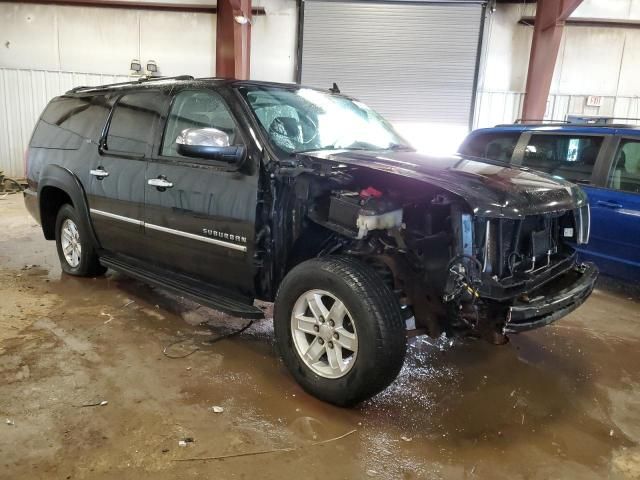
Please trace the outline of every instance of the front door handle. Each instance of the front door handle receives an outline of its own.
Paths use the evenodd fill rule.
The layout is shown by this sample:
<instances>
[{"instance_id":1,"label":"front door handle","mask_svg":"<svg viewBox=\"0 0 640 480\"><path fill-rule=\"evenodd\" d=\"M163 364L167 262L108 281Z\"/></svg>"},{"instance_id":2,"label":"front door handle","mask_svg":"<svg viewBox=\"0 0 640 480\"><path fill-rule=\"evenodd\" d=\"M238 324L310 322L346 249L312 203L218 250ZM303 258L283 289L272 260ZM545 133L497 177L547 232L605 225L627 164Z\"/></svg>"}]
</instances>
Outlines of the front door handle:
<instances>
[{"instance_id":1,"label":"front door handle","mask_svg":"<svg viewBox=\"0 0 640 480\"><path fill-rule=\"evenodd\" d=\"M612 209L618 209L622 208L622 205L614 202L600 200L595 203L599 206Z\"/></svg>"},{"instance_id":2,"label":"front door handle","mask_svg":"<svg viewBox=\"0 0 640 480\"><path fill-rule=\"evenodd\" d=\"M98 177L98 179L101 179L105 177L109 176L109 172L105 171L103 167L100 166L96 169L91 169L89 173L94 176Z\"/></svg>"},{"instance_id":3,"label":"front door handle","mask_svg":"<svg viewBox=\"0 0 640 480\"><path fill-rule=\"evenodd\" d=\"M160 176L157 178L148 179L148 184L152 186L154 186L159 189L157 190L163 191L167 188L171 188L173 187L173 183L169 181L163 176Z\"/></svg>"}]
</instances>

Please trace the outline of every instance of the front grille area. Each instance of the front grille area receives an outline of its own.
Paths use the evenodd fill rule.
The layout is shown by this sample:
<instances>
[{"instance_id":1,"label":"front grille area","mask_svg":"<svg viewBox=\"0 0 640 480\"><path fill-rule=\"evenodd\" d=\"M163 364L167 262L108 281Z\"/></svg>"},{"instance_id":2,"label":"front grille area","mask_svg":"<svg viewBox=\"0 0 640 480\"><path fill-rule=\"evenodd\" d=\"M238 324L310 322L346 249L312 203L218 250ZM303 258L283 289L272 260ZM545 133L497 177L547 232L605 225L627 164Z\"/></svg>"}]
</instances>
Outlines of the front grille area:
<instances>
[{"instance_id":1,"label":"front grille area","mask_svg":"<svg viewBox=\"0 0 640 480\"><path fill-rule=\"evenodd\" d=\"M570 211L528 216L523 219L478 219L476 229L484 272L501 279L523 275L548 268L572 251L569 243L574 242L583 235L577 215Z\"/></svg>"}]
</instances>

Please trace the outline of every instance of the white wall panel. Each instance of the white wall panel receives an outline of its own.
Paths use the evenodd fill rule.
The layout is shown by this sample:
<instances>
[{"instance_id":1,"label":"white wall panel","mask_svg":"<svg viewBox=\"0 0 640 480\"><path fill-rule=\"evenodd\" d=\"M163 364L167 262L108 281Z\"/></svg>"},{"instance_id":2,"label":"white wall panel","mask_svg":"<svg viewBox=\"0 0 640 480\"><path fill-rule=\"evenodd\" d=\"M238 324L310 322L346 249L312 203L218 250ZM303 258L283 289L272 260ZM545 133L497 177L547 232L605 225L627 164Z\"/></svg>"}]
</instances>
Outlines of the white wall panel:
<instances>
[{"instance_id":1,"label":"white wall panel","mask_svg":"<svg viewBox=\"0 0 640 480\"><path fill-rule=\"evenodd\" d=\"M125 4L129 3L136 4L149 4L149 6L156 7L159 5L168 6L189 6L216 7L218 1L214 0L117 0L121 4ZM136 6L131 6L134 8Z\"/></svg>"},{"instance_id":2,"label":"white wall panel","mask_svg":"<svg viewBox=\"0 0 640 480\"><path fill-rule=\"evenodd\" d=\"M474 128L478 128L492 126L503 123L511 123L520 117L524 98L524 93L514 92L492 92L478 92L476 103L476 113L474 121Z\"/></svg>"},{"instance_id":3,"label":"white wall panel","mask_svg":"<svg viewBox=\"0 0 640 480\"><path fill-rule=\"evenodd\" d=\"M23 177L23 158L35 124L41 113L50 99L67 91L75 86L84 85L97 85L128 80L126 76L119 76L73 73L64 73L56 71L21 70L16 69L0 68L0 169L7 175L15 177Z\"/></svg>"},{"instance_id":4,"label":"white wall panel","mask_svg":"<svg viewBox=\"0 0 640 480\"><path fill-rule=\"evenodd\" d=\"M611 18L636 20L640 19L640 0L583 0L583 2L574 12L573 17L594 18Z\"/></svg>"},{"instance_id":5,"label":"white wall panel","mask_svg":"<svg viewBox=\"0 0 640 480\"><path fill-rule=\"evenodd\" d=\"M189 74L200 76L212 76L215 72L216 15L208 13L163 11L116 8L0 3L0 41L4 48L0 48L0 67L11 68L90 72L100 74L128 74L131 59L138 58L144 62L150 59L156 60L163 75Z\"/></svg>"},{"instance_id":6,"label":"white wall panel","mask_svg":"<svg viewBox=\"0 0 640 480\"><path fill-rule=\"evenodd\" d=\"M556 95L552 94L549 98L545 118L551 120L565 120L570 115L614 116L618 118L640 118L640 96L631 97L625 96L603 96L601 107L587 107L587 95ZM504 123L512 123L517 119L521 117L524 92L498 92L484 91L479 93L476 108L477 113L473 128L489 127ZM640 120L624 121L621 123L629 123L640 124Z\"/></svg>"},{"instance_id":7,"label":"white wall panel","mask_svg":"<svg viewBox=\"0 0 640 480\"><path fill-rule=\"evenodd\" d=\"M628 30L625 34L625 40L622 57L622 63L620 69L620 76L618 84L618 94L624 96L640 95L640 30Z\"/></svg>"},{"instance_id":8,"label":"white wall panel","mask_svg":"<svg viewBox=\"0 0 640 480\"><path fill-rule=\"evenodd\" d=\"M487 52L484 70L483 83L492 90L501 91L521 91L525 88L529 56L522 53L529 52L531 44L533 28L521 26L515 28L522 15L522 8L504 8L500 6L496 12L490 15L488 33L485 39Z\"/></svg>"},{"instance_id":9,"label":"white wall panel","mask_svg":"<svg viewBox=\"0 0 640 480\"><path fill-rule=\"evenodd\" d=\"M126 74L131 59L139 57L139 44L138 11L134 10L108 8L74 7L58 7L57 14L59 33L60 71L79 71L114 74Z\"/></svg>"},{"instance_id":10,"label":"white wall panel","mask_svg":"<svg viewBox=\"0 0 640 480\"><path fill-rule=\"evenodd\" d=\"M196 76L215 76L216 15L202 12L186 12L98 7L44 5L0 2L0 48L0 67L9 68L72 71L127 75L131 58L138 58L143 62L155 59L162 75L190 74ZM267 14L254 17L251 56L252 77L257 79L289 82L293 81L296 55L297 9L295 0L264 0L254 2L263 7Z\"/></svg>"},{"instance_id":11,"label":"white wall panel","mask_svg":"<svg viewBox=\"0 0 640 480\"><path fill-rule=\"evenodd\" d=\"M0 66L8 68L35 68L57 70L59 66L57 39L57 29L55 13L57 7L49 5L5 3L0 4Z\"/></svg>"},{"instance_id":12,"label":"white wall panel","mask_svg":"<svg viewBox=\"0 0 640 480\"><path fill-rule=\"evenodd\" d=\"M570 26L565 27L551 86L545 118L563 120L569 114L633 117L640 116L640 31L632 28ZM475 127L479 127L511 122L521 116L521 104L515 111L506 106L511 98L523 98L529 57L532 27L518 24L520 18L535 15L535 6L520 4L498 4L496 12L489 16L488 48L483 81L476 105ZM585 0L571 18L592 18L626 20L640 20L640 0ZM586 107L586 99L588 95L602 96L601 107Z\"/></svg>"},{"instance_id":13,"label":"white wall panel","mask_svg":"<svg viewBox=\"0 0 640 480\"><path fill-rule=\"evenodd\" d=\"M640 76L640 31L632 28L591 27L568 25L565 29L556 64L551 89L551 94L574 95L578 94L612 96L631 96L640 95L640 84L637 80ZM489 16L489 27L485 68L481 90L519 92L525 89L532 33L533 27L519 24L520 18L535 15L534 5L499 4L496 11ZM586 0L574 13L571 18L595 18L625 20L637 20L640 13L640 0Z\"/></svg>"},{"instance_id":14,"label":"white wall panel","mask_svg":"<svg viewBox=\"0 0 640 480\"><path fill-rule=\"evenodd\" d=\"M158 63L160 75L171 76L188 74L198 77L209 77L215 75L216 36L216 14L185 12L144 11L140 13L140 61L154 60Z\"/></svg>"},{"instance_id":15,"label":"white wall panel","mask_svg":"<svg viewBox=\"0 0 640 480\"><path fill-rule=\"evenodd\" d=\"M253 17L251 53L251 79L285 82L293 82L295 78L295 68L297 33L297 9L295 0L268 0L254 3L264 4L266 15Z\"/></svg>"},{"instance_id":16,"label":"white wall panel","mask_svg":"<svg viewBox=\"0 0 640 480\"><path fill-rule=\"evenodd\" d=\"M578 93L585 94L615 96L618 88L618 74L620 70L623 49L625 41L626 30L606 28L568 27L566 30L564 50L556 69L559 73L559 83L555 92L570 94ZM640 90L640 85L635 87Z\"/></svg>"},{"instance_id":17,"label":"white wall panel","mask_svg":"<svg viewBox=\"0 0 640 480\"><path fill-rule=\"evenodd\" d=\"M11 175L23 176L23 154L38 116L51 98L79 85L92 85L126 81L131 58L139 58L143 63L151 59L157 62L161 75L191 74L197 76L215 76L216 15L207 13L95 7L44 5L0 2L0 169ZM264 7L268 15L256 17L252 35L252 69L254 78L281 81L294 81L297 12L295 0L255 0L256 5ZM166 3L215 5L215 0L167 0Z\"/></svg>"}]
</instances>

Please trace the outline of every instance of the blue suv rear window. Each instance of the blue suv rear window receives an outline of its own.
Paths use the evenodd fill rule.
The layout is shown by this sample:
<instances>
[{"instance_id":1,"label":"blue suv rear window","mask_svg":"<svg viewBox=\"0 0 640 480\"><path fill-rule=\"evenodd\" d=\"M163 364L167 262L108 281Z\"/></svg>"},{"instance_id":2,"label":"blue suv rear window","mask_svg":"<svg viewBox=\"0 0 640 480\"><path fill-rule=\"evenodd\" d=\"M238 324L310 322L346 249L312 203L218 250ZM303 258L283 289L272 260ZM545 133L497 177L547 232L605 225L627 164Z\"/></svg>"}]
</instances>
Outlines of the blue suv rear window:
<instances>
[{"instance_id":1,"label":"blue suv rear window","mask_svg":"<svg viewBox=\"0 0 640 480\"><path fill-rule=\"evenodd\" d=\"M533 133L523 152L522 165L538 171L542 171L557 177L574 182L589 182L603 141L603 137L593 136L540 134Z\"/></svg>"},{"instance_id":2,"label":"blue suv rear window","mask_svg":"<svg viewBox=\"0 0 640 480\"><path fill-rule=\"evenodd\" d=\"M517 143L520 137L520 132L501 132L497 133L489 133L472 137L461 147L460 152L462 154L479 158L484 158L509 163L511 162L512 156Z\"/></svg>"}]
</instances>

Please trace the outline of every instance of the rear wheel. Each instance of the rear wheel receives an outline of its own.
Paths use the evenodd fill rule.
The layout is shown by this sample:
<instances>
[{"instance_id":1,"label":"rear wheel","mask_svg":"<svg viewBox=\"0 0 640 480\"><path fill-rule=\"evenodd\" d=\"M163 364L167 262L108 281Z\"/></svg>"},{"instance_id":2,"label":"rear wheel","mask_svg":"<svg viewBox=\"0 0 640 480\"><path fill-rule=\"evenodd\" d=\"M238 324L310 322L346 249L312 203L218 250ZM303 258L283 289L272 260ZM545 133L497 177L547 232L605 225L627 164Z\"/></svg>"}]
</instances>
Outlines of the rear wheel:
<instances>
[{"instance_id":1,"label":"rear wheel","mask_svg":"<svg viewBox=\"0 0 640 480\"><path fill-rule=\"evenodd\" d=\"M77 276L94 276L102 274L107 270L101 265L89 238L88 234L83 227L78 215L74 208L70 204L65 204L59 209L56 220L56 244L62 270L69 274Z\"/></svg>"},{"instance_id":2,"label":"rear wheel","mask_svg":"<svg viewBox=\"0 0 640 480\"><path fill-rule=\"evenodd\" d=\"M403 364L406 351L406 339L405 326L399 305L394 295L371 267L351 257L328 257L307 261L295 267L284 279L277 295L274 319L276 337L282 358L294 377L308 392L321 399L342 406L352 405L371 397L385 388L395 379Z\"/></svg>"}]
</instances>

